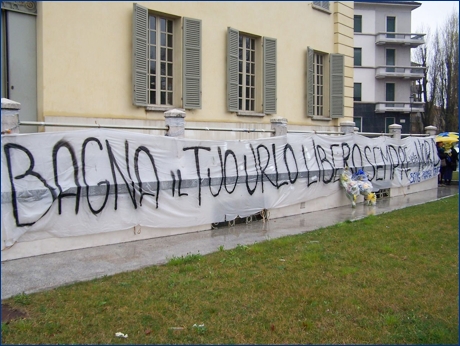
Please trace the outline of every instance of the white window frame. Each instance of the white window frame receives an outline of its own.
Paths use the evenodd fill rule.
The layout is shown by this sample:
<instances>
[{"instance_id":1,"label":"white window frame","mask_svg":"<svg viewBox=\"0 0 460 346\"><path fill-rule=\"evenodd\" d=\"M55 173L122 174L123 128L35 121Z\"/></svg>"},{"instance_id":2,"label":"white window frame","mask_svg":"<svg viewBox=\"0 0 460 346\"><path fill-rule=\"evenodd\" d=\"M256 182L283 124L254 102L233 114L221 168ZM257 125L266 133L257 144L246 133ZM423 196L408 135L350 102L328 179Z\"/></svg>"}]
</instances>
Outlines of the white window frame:
<instances>
[{"instance_id":1,"label":"white window frame","mask_svg":"<svg viewBox=\"0 0 460 346\"><path fill-rule=\"evenodd\" d=\"M394 18L394 28L395 26L394 32L390 32L393 34L386 34L387 38L394 38L396 34L397 30L397 19L395 15L390 15L392 16L386 16L385 19L385 30L387 33L391 31L388 31L388 18Z\"/></svg>"},{"instance_id":2,"label":"white window frame","mask_svg":"<svg viewBox=\"0 0 460 346\"><path fill-rule=\"evenodd\" d=\"M353 94L353 101L356 102L362 102L362 83L360 82L356 82L354 83ZM360 100L356 100L354 99L355 97L355 88L358 83L360 86L360 96L359 94Z\"/></svg>"},{"instance_id":3,"label":"white window frame","mask_svg":"<svg viewBox=\"0 0 460 346\"><path fill-rule=\"evenodd\" d=\"M354 26L354 33L362 33L363 21L363 16L361 15L354 15L354 24L355 24L355 20L356 18L360 18L360 27L361 25L360 29L361 29L360 31L356 31L355 25Z\"/></svg>"},{"instance_id":4,"label":"white window frame","mask_svg":"<svg viewBox=\"0 0 460 346\"><path fill-rule=\"evenodd\" d=\"M360 50L361 57L360 58L360 63L359 65L355 65L355 55L354 53L353 60L353 65L356 66L363 66L363 51L362 47L354 47L354 52L355 54L355 50L358 49Z\"/></svg>"},{"instance_id":5,"label":"white window frame","mask_svg":"<svg viewBox=\"0 0 460 346\"><path fill-rule=\"evenodd\" d=\"M396 97L396 83L394 82L388 82L386 83L385 84L385 101L387 102L391 102L395 103ZM393 85L393 100L388 100L388 91L387 86L389 85Z\"/></svg>"},{"instance_id":6,"label":"white window frame","mask_svg":"<svg viewBox=\"0 0 460 346\"><path fill-rule=\"evenodd\" d=\"M263 37L241 32L237 29L229 27L227 29L227 111L242 116L261 117L276 114L276 108L277 78L276 74L277 56L276 50L277 42L275 38ZM253 39L254 45L251 49L240 49L240 38L246 38ZM249 52L250 58L250 63L253 68L248 74L243 63L247 63L246 54ZM247 89L246 81L246 77L250 77L250 89ZM246 101L254 101L249 108L246 106ZM249 95L248 97L245 90L249 90ZM244 110L250 108L255 110ZM240 71L240 66L244 69Z\"/></svg>"},{"instance_id":7,"label":"white window frame","mask_svg":"<svg viewBox=\"0 0 460 346\"><path fill-rule=\"evenodd\" d=\"M324 110L325 106L324 101L325 95L324 91L325 85L324 86L325 76L325 62L326 54L316 52L314 53L313 72L314 70L313 77L313 115L323 117L325 113Z\"/></svg>"},{"instance_id":8,"label":"white window frame","mask_svg":"<svg viewBox=\"0 0 460 346\"><path fill-rule=\"evenodd\" d=\"M202 45L201 41L202 33L202 22L198 19L183 17L152 11L146 7L133 2L132 59L132 104L137 107L143 107L148 111L164 111L181 106L185 109L201 109L202 103L201 83L202 79L201 56ZM168 85L164 83L164 90L161 90L161 76L152 80L155 84L155 94L159 91L158 97L151 101L149 90L153 90L150 79L152 75L149 62L155 60L157 67L155 73L161 72L161 49L157 49L150 59L150 46L151 46L149 24L151 15L171 21L172 25L172 35L170 39L172 45L170 64L170 74L164 78L171 78ZM161 91L170 95L169 100L165 97L163 103L161 99ZM164 72L168 70L166 64Z\"/></svg>"},{"instance_id":9,"label":"white window frame","mask_svg":"<svg viewBox=\"0 0 460 346\"><path fill-rule=\"evenodd\" d=\"M174 20L170 18L149 13L148 34L148 94L148 104L152 106L174 106ZM153 61L155 64L155 70L156 74L152 74L151 65ZM155 23L155 28L151 28L151 21L154 17ZM154 56L152 56L152 48L155 48ZM164 71L160 68L164 64ZM162 23L166 23L164 29ZM154 94L155 101L152 100ZM165 39L163 43L163 35ZM155 39L152 38L155 34ZM161 52L164 51L164 56ZM151 83L153 79L155 82Z\"/></svg>"},{"instance_id":10,"label":"white window frame","mask_svg":"<svg viewBox=\"0 0 460 346\"><path fill-rule=\"evenodd\" d=\"M385 63L386 69L385 67L386 72L395 72L396 60L396 49L394 48L386 48L385 51ZM394 53L394 64L392 65L389 64L388 61L388 53L389 51L393 51ZM393 66L391 67L387 67L389 66Z\"/></svg>"},{"instance_id":11,"label":"white window frame","mask_svg":"<svg viewBox=\"0 0 460 346\"><path fill-rule=\"evenodd\" d=\"M238 92L238 109L242 112L255 112L257 109L257 91L260 87L257 82L257 68L256 64L257 60L256 58L257 54L256 43L257 39L254 37L239 33L239 69ZM249 42L249 47L247 47L247 42Z\"/></svg>"}]
</instances>

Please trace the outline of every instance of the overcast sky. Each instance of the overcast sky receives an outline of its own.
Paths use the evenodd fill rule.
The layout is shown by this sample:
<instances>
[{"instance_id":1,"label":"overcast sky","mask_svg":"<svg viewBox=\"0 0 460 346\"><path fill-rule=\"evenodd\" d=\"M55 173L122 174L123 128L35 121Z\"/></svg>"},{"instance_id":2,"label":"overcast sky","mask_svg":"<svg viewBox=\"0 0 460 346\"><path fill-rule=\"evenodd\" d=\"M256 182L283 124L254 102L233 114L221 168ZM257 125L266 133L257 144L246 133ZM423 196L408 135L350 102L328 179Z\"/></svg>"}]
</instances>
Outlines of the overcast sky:
<instances>
[{"instance_id":1,"label":"overcast sky","mask_svg":"<svg viewBox=\"0 0 460 346\"><path fill-rule=\"evenodd\" d=\"M416 1L421 3L422 5L418 8L412 11L411 22L411 28L412 33L418 33L420 30L422 24L430 28L433 33L438 26L442 27L446 19L450 14L454 12L459 12L459 1ZM419 33L425 33L424 31Z\"/></svg>"}]
</instances>

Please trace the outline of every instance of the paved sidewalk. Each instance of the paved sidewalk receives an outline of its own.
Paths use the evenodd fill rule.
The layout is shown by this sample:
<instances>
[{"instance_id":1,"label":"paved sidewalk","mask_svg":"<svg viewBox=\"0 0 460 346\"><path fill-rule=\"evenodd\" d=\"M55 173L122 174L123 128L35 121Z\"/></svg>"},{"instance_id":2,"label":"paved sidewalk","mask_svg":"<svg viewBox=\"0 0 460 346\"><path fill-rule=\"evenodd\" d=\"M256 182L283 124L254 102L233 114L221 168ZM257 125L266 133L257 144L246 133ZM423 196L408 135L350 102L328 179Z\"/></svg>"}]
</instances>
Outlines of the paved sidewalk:
<instances>
[{"instance_id":1,"label":"paved sidewalk","mask_svg":"<svg viewBox=\"0 0 460 346\"><path fill-rule=\"evenodd\" d=\"M248 245L270 239L307 232L348 220L356 220L372 214L380 214L458 194L458 186L447 186L422 192L410 194L404 196L378 200L376 206L370 207L359 203L355 209L348 206L271 220L266 222L260 221L187 234L171 236L139 241L57 253L7 261L1 264L1 299L5 299L23 292L27 294L51 289L57 287L108 275L139 269L148 266L165 263L170 257L186 255L192 253L208 254L218 250L219 246L230 249L239 245Z\"/></svg>"}]
</instances>

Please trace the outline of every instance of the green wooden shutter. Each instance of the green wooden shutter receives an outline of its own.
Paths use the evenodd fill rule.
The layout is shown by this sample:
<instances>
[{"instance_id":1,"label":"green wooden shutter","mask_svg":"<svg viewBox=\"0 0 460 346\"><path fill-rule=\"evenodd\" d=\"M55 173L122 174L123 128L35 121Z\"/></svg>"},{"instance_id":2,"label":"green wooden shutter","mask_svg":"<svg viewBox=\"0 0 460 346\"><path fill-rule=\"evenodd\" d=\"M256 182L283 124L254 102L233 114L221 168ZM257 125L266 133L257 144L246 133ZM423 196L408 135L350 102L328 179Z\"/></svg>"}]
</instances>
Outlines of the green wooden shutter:
<instances>
[{"instance_id":1,"label":"green wooden shutter","mask_svg":"<svg viewBox=\"0 0 460 346\"><path fill-rule=\"evenodd\" d=\"M276 89L277 84L276 81L276 39L264 37L263 42L264 65L263 66L264 89L263 102L263 112L266 114L276 114L276 107L277 103L276 94L277 90Z\"/></svg>"},{"instance_id":2,"label":"green wooden shutter","mask_svg":"<svg viewBox=\"0 0 460 346\"><path fill-rule=\"evenodd\" d=\"M313 89L313 82L314 82L313 78L314 78L313 74L314 64L313 65L314 59L314 50L309 47L307 47L307 76L306 80L307 100L307 115L309 116L313 116L314 114L313 101L314 103L313 96L314 98Z\"/></svg>"},{"instance_id":3,"label":"green wooden shutter","mask_svg":"<svg viewBox=\"0 0 460 346\"><path fill-rule=\"evenodd\" d=\"M201 109L201 30L201 20L193 19L184 17L183 22L183 107L186 109Z\"/></svg>"},{"instance_id":4,"label":"green wooden shutter","mask_svg":"<svg viewBox=\"0 0 460 346\"><path fill-rule=\"evenodd\" d=\"M331 54L330 57L330 118L339 118L344 116L344 56L340 54Z\"/></svg>"},{"instance_id":5,"label":"green wooden shutter","mask_svg":"<svg viewBox=\"0 0 460 346\"><path fill-rule=\"evenodd\" d=\"M132 75L133 83L133 104L137 106L147 106L148 102L147 81L147 51L148 29L148 9L137 4L133 4L133 59L132 63L133 69Z\"/></svg>"},{"instance_id":6,"label":"green wooden shutter","mask_svg":"<svg viewBox=\"0 0 460 346\"><path fill-rule=\"evenodd\" d=\"M238 112L239 108L238 99L238 78L239 72L238 65L239 57L238 59L239 45L239 31L235 29L228 27L227 48L227 106L229 112Z\"/></svg>"}]
</instances>

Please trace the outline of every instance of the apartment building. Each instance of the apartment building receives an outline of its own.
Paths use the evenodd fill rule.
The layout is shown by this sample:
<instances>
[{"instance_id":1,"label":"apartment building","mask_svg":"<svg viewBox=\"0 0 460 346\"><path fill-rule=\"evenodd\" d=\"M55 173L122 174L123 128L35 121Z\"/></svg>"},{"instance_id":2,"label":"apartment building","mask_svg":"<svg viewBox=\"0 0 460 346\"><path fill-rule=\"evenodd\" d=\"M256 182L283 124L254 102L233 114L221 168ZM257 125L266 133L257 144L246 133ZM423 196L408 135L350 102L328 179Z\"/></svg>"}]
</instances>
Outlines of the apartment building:
<instances>
[{"instance_id":1,"label":"apartment building","mask_svg":"<svg viewBox=\"0 0 460 346\"><path fill-rule=\"evenodd\" d=\"M141 2L24 2L2 1L2 96L22 104L20 120L75 124L108 124L164 127L164 112L175 108L185 111L187 126L270 128L270 120L276 117L287 118L289 126L309 130L338 130L340 122L353 120L353 2L308 1L304 2L173 2L169 1ZM191 138L224 139L227 133L190 133ZM59 128L21 126L21 132L63 130ZM153 130L145 133L160 134L165 132Z\"/></svg>"},{"instance_id":2,"label":"apartment building","mask_svg":"<svg viewBox=\"0 0 460 346\"><path fill-rule=\"evenodd\" d=\"M411 133L411 115L423 111L423 105L413 87L414 81L423 77L423 67L411 63L411 50L424 43L424 33L411 33L411 12L422 4L411 1L381 1L379 2L354 2L354 121L357 127L363 132L387 133L390 124L401 124L403 133Z\"/></svg>"}]
</instances>

